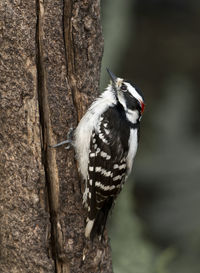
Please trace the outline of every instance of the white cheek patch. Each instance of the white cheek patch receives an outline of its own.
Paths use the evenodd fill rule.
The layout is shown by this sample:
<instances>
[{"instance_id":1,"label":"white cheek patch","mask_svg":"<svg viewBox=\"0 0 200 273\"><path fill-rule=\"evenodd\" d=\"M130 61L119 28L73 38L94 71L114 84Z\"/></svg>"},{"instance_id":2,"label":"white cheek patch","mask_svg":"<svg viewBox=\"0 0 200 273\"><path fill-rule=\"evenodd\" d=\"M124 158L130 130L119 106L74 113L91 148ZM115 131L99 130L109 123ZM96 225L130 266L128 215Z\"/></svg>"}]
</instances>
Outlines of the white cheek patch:
<instances>
[{"instance_id":1,"label":"white cheek patch","mask_svg":"<svg viewBox=\"0 0 200 273\"><path fill-rule=\"evenodd\" d=\"M138 111L134 110L130 110L130 109L126 111L126 116L129 121L134 124L135 123L136 123L139 117L139 115Z\"/></svg>"}]
</instances>

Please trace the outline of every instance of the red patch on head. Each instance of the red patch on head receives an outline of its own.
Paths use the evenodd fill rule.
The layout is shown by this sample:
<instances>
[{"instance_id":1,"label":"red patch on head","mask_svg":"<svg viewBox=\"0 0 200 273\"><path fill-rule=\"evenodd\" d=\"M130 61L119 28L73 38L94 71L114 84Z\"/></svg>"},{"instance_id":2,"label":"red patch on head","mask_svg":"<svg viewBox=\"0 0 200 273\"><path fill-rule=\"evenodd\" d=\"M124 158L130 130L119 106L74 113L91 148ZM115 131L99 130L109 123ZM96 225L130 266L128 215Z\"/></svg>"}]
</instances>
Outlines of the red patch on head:
<instances>
[{"instance_id":1,"label":"red patch on head","mask_svg":"<svg viewBox=\"0 0 200 273\"><path fill-rule=\"evenodd\" d=\"M144 102L142 101L140 101L141 107L141 114L143 114L145 106Z\"/></svg>"}]
</instances>

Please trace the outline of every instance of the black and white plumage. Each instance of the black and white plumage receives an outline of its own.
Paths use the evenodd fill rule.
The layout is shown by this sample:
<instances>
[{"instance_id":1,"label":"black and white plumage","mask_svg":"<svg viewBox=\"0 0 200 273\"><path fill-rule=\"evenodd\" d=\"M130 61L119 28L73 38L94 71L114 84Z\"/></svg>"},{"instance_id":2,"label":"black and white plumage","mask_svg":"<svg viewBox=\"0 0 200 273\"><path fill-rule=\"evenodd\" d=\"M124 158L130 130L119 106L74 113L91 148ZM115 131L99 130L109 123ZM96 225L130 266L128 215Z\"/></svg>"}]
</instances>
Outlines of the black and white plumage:
<instances>
[{"instance_id":1,"label":"black and white plumage","mask_svg":"<svg viewBox=\"0 0 200 273\"><path fill-rule=\"evenodd\" d=\"M142 95L133 86L122 79L116 77L113 73L108 70L112 81L107 88L93 103L79 123L75 131L75 140L74 144L79 165L79 169L82 176L85 181L85 190L83 198L83 202L88 210L88 215L85 233L86 237L92 237L96 234L100 235L103 233L109 211L114 201L120 192L132 168L133 160L137 151L140 119L144 109L144 101Z\"/></svg>"}]
</instances>

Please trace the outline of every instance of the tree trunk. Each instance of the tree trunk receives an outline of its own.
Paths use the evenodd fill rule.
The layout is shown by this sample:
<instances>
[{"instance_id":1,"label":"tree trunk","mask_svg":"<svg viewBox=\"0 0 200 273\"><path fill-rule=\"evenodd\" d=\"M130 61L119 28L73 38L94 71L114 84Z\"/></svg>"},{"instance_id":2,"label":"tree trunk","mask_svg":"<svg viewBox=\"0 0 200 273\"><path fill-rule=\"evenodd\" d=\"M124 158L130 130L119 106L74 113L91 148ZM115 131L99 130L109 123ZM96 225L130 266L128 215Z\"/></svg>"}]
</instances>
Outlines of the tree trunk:
<instances>
[{"instance_id":1,"label":"tree trunk","mask_svg":"<svg viewBox=\"0 0 200 273\"><path fill-rule=\"evenodd\" d=\"M14 1L4 0L0 3L1 11L0 18L5 18L0 25L1 33L1 60L0 129L0 153L1 189L0 202L1 216L0 229L1 247L0 266L1 272L55 272L60 273L77 272L112 272L112 268L108 238L103 243L95 239L93 243L84 237L84 233L86 214L82 204L82 195L84 186L78 174L74 151L61 148L54 149L49 146L65 139L70 127L75 127L91 102L97 95L99 87L99 79L103 45L100 21L100 0L74 0L52 1L34 0Z\"/></svg>"}]
</instances>

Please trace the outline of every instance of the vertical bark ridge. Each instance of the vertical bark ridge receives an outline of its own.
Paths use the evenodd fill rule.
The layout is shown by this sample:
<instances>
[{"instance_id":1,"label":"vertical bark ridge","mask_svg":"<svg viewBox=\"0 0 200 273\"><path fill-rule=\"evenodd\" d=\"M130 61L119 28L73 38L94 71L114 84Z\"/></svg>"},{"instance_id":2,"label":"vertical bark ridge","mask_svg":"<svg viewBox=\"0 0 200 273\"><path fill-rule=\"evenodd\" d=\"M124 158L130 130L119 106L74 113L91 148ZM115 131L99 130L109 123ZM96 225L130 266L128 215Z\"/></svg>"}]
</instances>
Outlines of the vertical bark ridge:
<instances>
[{"instance_id":1,"label":"vertical bark ridge","mask_svg":"<svg viewBox=\"0 0 200 273\"><path fill-rule=\"evenodd\" d=\"M80 108L80 100L78 100L79 96L78 94L79 94L77 87L76 77L75 62L75 54L74 49L75 47L73 39L72 20L71 21L72 15L72 4L71 0L63 0L63 21L64 41L65 50L66 62L66 67L68 76L68 80L69 88L70 86L74 105L77 111L77 118L78 118L77 122L80 121L81 117L83 114Z\"/></svg>"}]
</instances>

